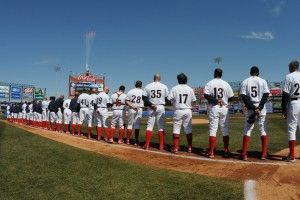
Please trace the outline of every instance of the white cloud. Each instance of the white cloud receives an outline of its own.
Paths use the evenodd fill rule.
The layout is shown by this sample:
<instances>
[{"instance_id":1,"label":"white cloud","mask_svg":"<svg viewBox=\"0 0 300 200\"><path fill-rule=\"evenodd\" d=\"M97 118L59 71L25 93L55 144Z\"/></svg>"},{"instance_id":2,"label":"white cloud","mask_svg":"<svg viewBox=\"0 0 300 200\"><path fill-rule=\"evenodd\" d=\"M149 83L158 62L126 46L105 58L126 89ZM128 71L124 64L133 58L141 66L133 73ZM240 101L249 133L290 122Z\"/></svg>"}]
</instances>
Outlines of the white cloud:
<instances>
[{"instance_id":1,"label":"white cloud","mask_svg":"<svg viewBox=\"0 0 300 200\"><path fill-rule=\"evenodd\" d=\"M277 17L281 14L285 6L286 2L285 0L276 1L274 0L264 0L264 2L266 5L268 9L268 10L272 16Z\"/></svg>"},{"instance_id":2,"label":"white cloud","mask_svg":"<svg viewBox=\"0 0 300 200\"><path fill-rule=\"evenodd\" d=\"M274 39L274 36L272 32L252 32L247 35L240 36L242 37L240 38L249 39L257 39L261 40L270 41Z\"/></svg>"}]
</instances>

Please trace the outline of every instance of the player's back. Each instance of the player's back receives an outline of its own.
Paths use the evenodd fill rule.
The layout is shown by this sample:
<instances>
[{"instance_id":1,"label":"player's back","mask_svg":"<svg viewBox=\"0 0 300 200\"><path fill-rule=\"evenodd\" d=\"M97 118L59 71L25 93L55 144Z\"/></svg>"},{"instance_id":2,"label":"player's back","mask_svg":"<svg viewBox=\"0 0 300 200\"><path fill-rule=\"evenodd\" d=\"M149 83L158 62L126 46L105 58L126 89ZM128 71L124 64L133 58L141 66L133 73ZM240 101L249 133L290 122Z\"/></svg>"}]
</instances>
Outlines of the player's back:
<instances>
[{"instance_id":1,"label":"player's back","mask_svg":"<svg viewBox=\"0 0 300 200\"><path fill-rule=\"evenodd\" d=\"M234 95L231 87L227 82L219 78L214 78L216 79L213 79L206 84L204 92L206 94L208 94L218 99L222 99L225 104L228 104L228 99L232 97Z\"/></svg>"},{"instance_id":2,"label":"player's back","mask_svg":"<svg viewBox=\"0 0 300 200\"><path fill-rule=\"evenodd\" d=\"M125 108L125 106L126 94L125 94L122 92L118 92L114 93L111 97L111 102L113 103L113 107L112 108L116 110L121 110Z\"/></svg>"},{"instance_id":3,"label":"player's back","mask_svg":"<svg viewBox=\"0 0 300 200\"><path fill-rule=\"evenodd\" d=\"M242 82L240 94L243 94L248 96L252 102L259 103L264 93L268 93L270 92L266 81L263 79L257 76L252 76L246 79Z\"/></svg>"},{"instance_id":4,"label":"player's back","mask_svg":"<svg viewBox=\"0 0 300 200\"><path fill-rule=\"evenodd\" d=\"M79 103L81 109L82 108L87 108L89 107L89 103L90 95L86 94L87 93L83 93L81 94L80 94L78 98L77 103Z\"/></svg>"},{"instance_id":5,"label":"player's back","mask_svg":"<svg viewBox=\"0 0 300 200\"><path fill-rule=\"evenodd\" d=\"M144 107L144 103L142 99L143 91L142 89L138 88L133 88L135 89L131 89L127 94L126 100L128 100L135 106L140 107Z\"/></svg>"},{"instance_id":6,"label":"player's back","mask_svg":"<svg viewBox=\"0 0 300 200\"><path fill-rule=\"evenodd\" d=\"M63 107L65 108L69 108L71 100L72 99L66 99L63 103Z\"/></svg>"},{"instance_id":7,"label":"player's back","mask_svg":"<svg viewBox=\"0 0 300 200\"><path fill-rule=\"evenodd\" d=\"M106 108L108 103L110 102L109 97L105 92L100 92L97 96L96 103L98 108Z\"/></svg>"},{"instance_id":8,"label":"player's back","mask_svg":"<svg viewBox=\"0 0 300 200\"><path fill-rule=\"evenodd\" d=\"M290 96L290 98L300 98L300 72L296 71L287 75L285 80L284 83L283 91L289 94Z\"/></svg>"},{"instance_id":9,"label":"player's back","mask_svg":"<svg viewBox=\"0 0 300 200\"><path fill-rule=\"evenodd\" d=\"M191 109L192 107L192 101L193 103L196 99L194 92L192 88L185 84L180 84L172 88L168 97L172 102L175 109Z\"/></svg>"},{"instance_id":10,"label":"player's back","mask_svg":"<svg viewBox=\"0 0 300 200\"><path fill-rule=\"evenodd\" d=\"M158 105L164 105L165 103L165 99L168 95L169 92L167 86L159 82L153 82L147 85L146 86L144 90L146 94L145 97L146 95L149 99L151 103Z\"/></svg>"},{"instance_id":11,"label":"player's back","mask_svg":"<svg viewBox=\"0 0 300 200\"><path fill-rule=\"evenodd\" d=\"M42 108L44 111L48 108L49 104L49 102L45 100L43 101L42 102Z\"/></svg>"},{"instance_id":12,"label":"player's back","mask_svg":"<svg viewBox=\"0 0 300 200\"><path fill-rule=\"evenodd\" d=\"M89 109L93 110L94 108L95 103L96 105L97 98L97 94L90 94L89 97Z\"/></svg>"}]
</instances>

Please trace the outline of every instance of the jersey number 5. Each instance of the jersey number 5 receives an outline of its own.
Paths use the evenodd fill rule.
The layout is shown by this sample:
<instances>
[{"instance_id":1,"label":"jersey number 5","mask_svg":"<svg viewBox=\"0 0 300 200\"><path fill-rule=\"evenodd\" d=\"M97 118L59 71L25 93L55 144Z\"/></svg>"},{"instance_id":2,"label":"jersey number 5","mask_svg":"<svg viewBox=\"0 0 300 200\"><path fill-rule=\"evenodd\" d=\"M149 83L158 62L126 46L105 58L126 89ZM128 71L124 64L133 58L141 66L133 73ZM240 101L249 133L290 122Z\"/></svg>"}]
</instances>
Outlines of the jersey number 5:
<instances>
[{"instance_id":1,"label":"jersey number 5","mask_svg":"<svg viewBox=\"0 0 300 200\"><path fill-rule=\"evenodd\" d=\"M252 86L251 89L251 97L257 97L258 93L257 91L257 87L256 86Z\"/></svg>"}]
</instances>

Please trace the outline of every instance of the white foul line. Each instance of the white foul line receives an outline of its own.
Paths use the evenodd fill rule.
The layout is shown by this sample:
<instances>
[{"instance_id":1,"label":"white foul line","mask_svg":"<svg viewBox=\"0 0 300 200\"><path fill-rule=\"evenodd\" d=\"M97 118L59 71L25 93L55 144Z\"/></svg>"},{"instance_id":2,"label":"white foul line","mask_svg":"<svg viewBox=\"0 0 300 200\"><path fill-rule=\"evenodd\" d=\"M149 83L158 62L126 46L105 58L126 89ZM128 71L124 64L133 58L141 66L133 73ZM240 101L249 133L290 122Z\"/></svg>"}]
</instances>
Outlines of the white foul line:
<instances>
[{"instance_id":1,"label":"white foul line","mask_svg":"<svg viewBox=\"0 0 300 200\"><path fill-rule=\"evenodd\" d=\"M244 199L247 200L256 200L256 192L255 194L256 181L252 180L246 180L244 184Z\"/></svg>"}]
</instances>

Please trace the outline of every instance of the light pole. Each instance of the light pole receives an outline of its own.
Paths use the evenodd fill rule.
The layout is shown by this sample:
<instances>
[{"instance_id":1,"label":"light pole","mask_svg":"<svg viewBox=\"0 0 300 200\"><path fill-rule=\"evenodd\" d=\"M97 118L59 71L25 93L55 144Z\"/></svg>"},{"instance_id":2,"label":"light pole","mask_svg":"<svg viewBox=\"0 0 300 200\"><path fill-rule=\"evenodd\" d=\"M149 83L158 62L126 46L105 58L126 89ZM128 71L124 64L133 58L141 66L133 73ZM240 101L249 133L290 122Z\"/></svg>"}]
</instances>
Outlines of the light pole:
<instances>
[{"instance_id":1,"label":"light pole","mask_svg":"<svg viewBox=\"0 0 300 200\"><path fill-rule=\"evenodd\" d=\"M57 65L53 66L53 68L55 73L56 81L56 85L55 83L56 87L56 96L58 96L58 73L61 71L62 67L58 65Z\"/></svg>"},{"instance_id":2,"label":"light pole","mask_svg":"<svg viewBox=\"0 0 300 200\"><path fill-rule=\"evenodd\" d=\"M219 68L219 65L222 61L222 57L216 57L213 59L214 61L217 65Z\"/></svg>"}]
</instances>

